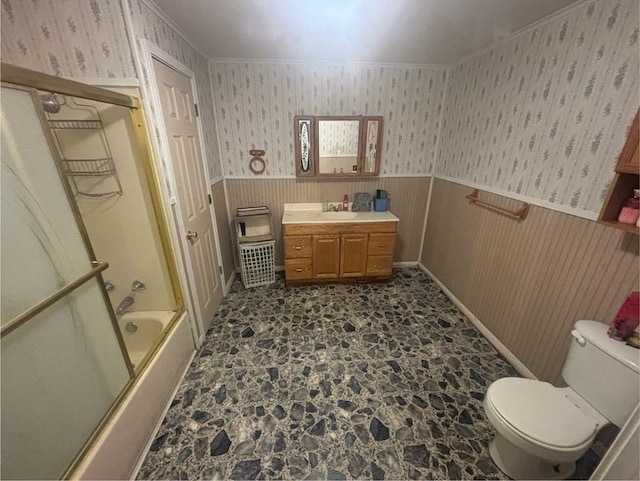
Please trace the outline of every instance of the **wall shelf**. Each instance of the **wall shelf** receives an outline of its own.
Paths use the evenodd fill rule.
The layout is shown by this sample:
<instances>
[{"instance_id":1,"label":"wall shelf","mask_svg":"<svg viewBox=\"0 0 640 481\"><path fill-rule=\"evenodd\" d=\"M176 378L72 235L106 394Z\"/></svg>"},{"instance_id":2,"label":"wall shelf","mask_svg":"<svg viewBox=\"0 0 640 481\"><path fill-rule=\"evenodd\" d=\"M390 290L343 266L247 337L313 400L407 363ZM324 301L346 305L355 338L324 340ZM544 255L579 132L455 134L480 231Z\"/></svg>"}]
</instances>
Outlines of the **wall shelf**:
<instances>
[{"instance_id":1,"label":"wall shelf","mask_svg":"<svg viewBox=\"0 0 640 481\"><path fill-rule=\"evenodd\" d=\"M598 221L603 224L622 230L626 232L638 235L640 234L640 228L633 224L626 224L618 222L618 216L626 201L633 196L633 190L640 188L640 162L639 153L640 149L639 145L640 137L639 110L636 115L616 166L616 172L613 179L599 216Z\"/></svg>"},{"instance_id":2,"label":"wall shelf","mask_svg":"<svg viewBox=\"0 0 640 481\"><path fill-rule=\"evenodd\" d=\"M640 234L640 229L634 225L621 223L616 220L614 221L600 221L600 223L622 230L629 233L636 234L636 235Z\"/></svg>"},{"instance_id":3,"label":"wall shelf","mask_svg":"<svg viewBox=\"0 0 640 481\"><path fill-rule=\"evenodd\" d=\"M253 215L237 215L235 219L237 244L247 244L274 240L274 236L272 218L272 214L270 213L261 213Z\"/></svg>"}]
</instances>

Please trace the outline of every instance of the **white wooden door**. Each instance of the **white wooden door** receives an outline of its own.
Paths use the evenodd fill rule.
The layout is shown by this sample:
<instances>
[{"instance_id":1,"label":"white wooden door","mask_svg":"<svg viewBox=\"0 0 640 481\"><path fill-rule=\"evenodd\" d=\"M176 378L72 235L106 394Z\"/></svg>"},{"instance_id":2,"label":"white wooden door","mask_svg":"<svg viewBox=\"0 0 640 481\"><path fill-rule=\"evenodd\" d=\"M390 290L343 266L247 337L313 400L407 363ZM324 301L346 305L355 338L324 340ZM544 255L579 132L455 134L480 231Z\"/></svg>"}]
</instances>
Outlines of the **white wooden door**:
<instances>
[{"instance_id":1,"label":"white wooden door","mask_svg":"<svg viewBox=\"0 0 640 481\"><path fill-rule=\"evenodd\" d=\"M153 62L171 155L171 161L176 181L176 194L182 219L181 234L184 239L183 243L188 253L187 258L190 288L196 310L195 314L205 333L223 297L223 293L212 217L209 205L207 182L201 153L194 98L190 79L154 58Z\"/></svg>"}]
</instances>

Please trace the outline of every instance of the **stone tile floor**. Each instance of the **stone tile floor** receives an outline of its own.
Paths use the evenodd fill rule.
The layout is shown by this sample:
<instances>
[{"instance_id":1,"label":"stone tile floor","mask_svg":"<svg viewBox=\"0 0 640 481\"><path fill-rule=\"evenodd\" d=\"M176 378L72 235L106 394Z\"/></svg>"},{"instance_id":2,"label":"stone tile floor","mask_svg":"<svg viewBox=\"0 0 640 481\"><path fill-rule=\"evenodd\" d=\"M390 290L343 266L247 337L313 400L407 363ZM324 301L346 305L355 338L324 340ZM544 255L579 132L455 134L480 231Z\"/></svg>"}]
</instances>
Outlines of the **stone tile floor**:
<instances>
[{"instance_id":1,"label":"stone tile floor","mask_svg":"<svg viewBox=\"0 0 640 481\"><path fill-rule=\"evenodd\" d=\"M518 375L427 275L417 268L395 269L392 281L386 284L334 285L287 288L280 277L274 285L246 289L237 281L216 315L203 346L192 363L138 475L138 479L504 479L488 455L487 445L494 433L483 412L482 400L489 384L498 377ZM590 471L595 466L592 451L579 469Z\"/></svg>"}]
</instances>

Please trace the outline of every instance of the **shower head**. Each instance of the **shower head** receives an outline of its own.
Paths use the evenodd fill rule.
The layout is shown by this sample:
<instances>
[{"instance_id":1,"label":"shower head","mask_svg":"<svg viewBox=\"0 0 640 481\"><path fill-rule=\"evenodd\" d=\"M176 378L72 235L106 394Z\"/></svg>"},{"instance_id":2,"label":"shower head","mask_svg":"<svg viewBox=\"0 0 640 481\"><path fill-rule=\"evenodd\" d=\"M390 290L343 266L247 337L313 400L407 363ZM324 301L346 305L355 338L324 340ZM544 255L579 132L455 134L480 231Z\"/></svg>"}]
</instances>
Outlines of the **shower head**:
<instances>
[{"instance_id":1,"label":"shower head","mask_svg":"<svg viewBox=\"0 0 640 481\"><path fill-rule=\"evenodd\" d=\"M61 105L65 103L63 101L62 104L58 101L58 97L56 93L48 93L50 94L41 95L40 97L42 105L45 111L49 113L55 114L59 112Z\"/></svg>"}]
</instances>

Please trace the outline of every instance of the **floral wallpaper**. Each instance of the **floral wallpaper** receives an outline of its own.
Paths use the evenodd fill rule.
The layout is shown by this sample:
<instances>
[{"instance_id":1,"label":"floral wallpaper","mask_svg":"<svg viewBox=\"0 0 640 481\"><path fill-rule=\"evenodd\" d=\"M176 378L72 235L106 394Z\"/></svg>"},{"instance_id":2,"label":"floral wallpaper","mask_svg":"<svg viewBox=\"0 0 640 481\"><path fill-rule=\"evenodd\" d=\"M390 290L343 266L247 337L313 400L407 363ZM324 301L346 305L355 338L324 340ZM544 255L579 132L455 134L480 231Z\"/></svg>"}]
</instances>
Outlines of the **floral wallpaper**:
<instances>
[{"instance_id":1,"label":"floral wallpaper","mask_svg":"<svg viewBox=\"0 0 640 481\"><path fill-rule=\"evenodd\" d=\"M611 180L615 163L638 104L639 37L637 0L592 1L570 14L552 20L448 70L425 66L345 65L207 60L141 0L124 1L133 22L133 32L128 32L119 0L1 0L1 61L56 75L72 77L139 77L148 86L148 72L137 73L127 37L146 38L195 71L210 178L254 176L248 169L249 149L266 149L267 169L263 176L294 176L293 117L297 114L334 115L380 115L384 116L381 175L428 175L432 173L538 199L545 202L593 214L599 210ZM158 136L158 127L152 124L152 135Z\"/></svg>"},{"instance_id":2,"label":"floral wallpaper","mask_svg":"<svg viewBox=\"0 0 640 481\"><path fill-rule=\"evenodd\" d=\"M211 60L210 65L216 108L222 164L226 176L253 177L248 167L250 149L258 148L266 151L267 168L263 176L294 176L293 117L298 114L315 115L383 115L383 142L381 158L381 175L422 175L432 173L435 163L442 105L447 75L445 70L419 66L357 65L328 65L324 64L236 62Z\"/></svg>"},{"instance_id":3,"label":"floral wallpaper","mask_svg":"<svg viewBox=\"0 0 640 481\"><path fill-rule=\"evenodd\" d=\"M444 114L437 174L535 198L554 204L592 213L598 212L606 195L618 156L639 103L638 88L639 53L638 0L594 1L573 13L550 22L451 69Z\"/></svg>"},{"instance_id":4,"label":"floral wallpaper","mask_svg":"<svg viewBox=\"0 0 640 481\"><path fill-rule=\"evenodd\" d=\"M119 0L105 0L71 1L49 0L30 1L24 0L2 0L1 9L1 49L2 61L54 75L72 77L100 77L105 78L136 77L120 6Z\"/></svg>"},{"instance_id":5,"label":"floral wallpaper","mask_svg":"<svg viewBox=\"0 0 640 481\"><path fill-rule=\"evenodd\" d=\"M126 4L133 21L133 32L127 32L119 0L46 0L30 1L2 0L2 61L54 75L72 77L82 82L82 77L115 78L128 78L137 77L148 86L148 73L136 74L128 36L133 35L140 49L139 38L145 38L164 50L194 71L198 88L200 112L203 127L204 141L210 178L215 180L223 175L219 159L213 103L211 92L207 59L196 50L140 0L127 0ZM159 136L158 126L151 124L152 135ZM167 160L160 159L164 167Z\"/></svg>"},{"instance_id":6,"label":"floral wallpaper","mask_svg":"<svg viewBox=\"0 0 640 481\"><path fill-rule=\"evenodd\" d=\"M222 176L222 171L219 159L213 101L210 85L208 66L208 61L201 53L196 50L140 0L127 0L127 6L131 14L133 25L133 35L136 40L137 48L140 49L140 37L148 40L185 65L194 72L198 89L199 112L201 119L208 168L210 179L214 180ZM146 88L149 88L149 72L143 71L140 76ZM159 134L158 125L152 125L153 133L157 138ZM161 107L148 103L152 111ZM165 165L165 158L160 160Z\"/></svg>"}]
</instances>

